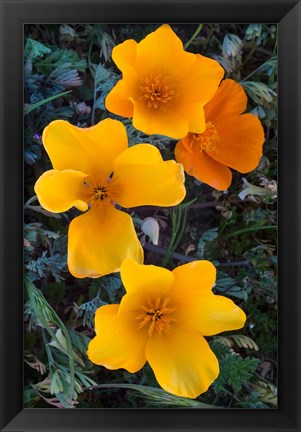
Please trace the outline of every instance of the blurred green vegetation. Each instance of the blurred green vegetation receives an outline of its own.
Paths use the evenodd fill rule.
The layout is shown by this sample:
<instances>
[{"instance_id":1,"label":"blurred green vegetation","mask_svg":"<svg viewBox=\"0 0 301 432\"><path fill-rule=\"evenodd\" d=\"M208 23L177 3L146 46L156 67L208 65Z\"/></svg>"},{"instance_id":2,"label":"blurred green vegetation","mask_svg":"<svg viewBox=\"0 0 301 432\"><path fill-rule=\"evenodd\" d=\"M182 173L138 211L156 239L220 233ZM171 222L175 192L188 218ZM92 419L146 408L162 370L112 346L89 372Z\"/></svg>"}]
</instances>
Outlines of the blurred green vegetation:
<instances>
[{"instance_id":1,"label":"blurred green vegetation","mask_svg":"<svg viewBox=\"0 0 301 432\"><path fill-rule=\"evenodd\" d=\"M50 162L42 146L41 135L45 126L54 119L65 119L78 126L88 127L107 117L118 118L105 110L104 99L121 75L111 59L112 48L130 37L139 41L159 25L61 24L43 25L25 25L24 77L25 97L25 218L24 239L26 282L24 365L25 369L24 397L25 407L76 407L80 408L123 407L260 408L275 408L277 404L277 141L277 29L275 25L255 24L177 24L172 26L189 51L215 58L225 68L225 75L241 83L249 97L248 111L258 115L265 129L264 154L258 168L247 175L233 173L233 183L227 192L219 192L187 175L186 180L187 196L184 203L175 208L140 207L133 209L132 214L138 234L145 247L145 263L164 264L170 269L194 259L210 259L218 269L218 276L214 291L233 299L246 313L248 318L244 329L208 338L220 362L221 374L207 392L195 400L176 397L160 389L149 366L132 375L124 370L111 371L94 365L86 358L87 343L94 336L93 318L96 308L107 303L118 303L125 292L118 273L97 279L77 279L71 276L66 265L68 223L78 211L72 210L64 214L51 214L40 207L33 190L34 183L41 174L50 167ZM173 158L174 141L162 136L147 136L133 128L130 119L120 119L127 127L130 145L147 141L160 149L164 159ZM154 246L141 230L141 221L150 216L156 218L160 227L159 245Z\"/></svg>"}]
</instances>

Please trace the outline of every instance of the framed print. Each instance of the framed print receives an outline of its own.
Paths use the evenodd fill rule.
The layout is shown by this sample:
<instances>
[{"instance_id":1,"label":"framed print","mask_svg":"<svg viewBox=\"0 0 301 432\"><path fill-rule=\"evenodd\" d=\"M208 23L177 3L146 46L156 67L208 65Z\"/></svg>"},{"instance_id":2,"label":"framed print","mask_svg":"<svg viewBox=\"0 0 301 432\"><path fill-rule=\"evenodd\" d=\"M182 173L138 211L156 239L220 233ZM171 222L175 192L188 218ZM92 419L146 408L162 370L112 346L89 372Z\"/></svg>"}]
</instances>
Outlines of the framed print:
<instances>
[{"instance_id":1,"label":"framed print","mask_svg":"<svg viewBox=\"0 0 301 432\"><path fill-rule=\"evenodd\" d=\"M1 239L1 430L121 430L300 430L300 226L300 1L197 1L185 2L89 1L1 1L2 48L1 53L1 156Z\"/></svg>"}]
</instances>

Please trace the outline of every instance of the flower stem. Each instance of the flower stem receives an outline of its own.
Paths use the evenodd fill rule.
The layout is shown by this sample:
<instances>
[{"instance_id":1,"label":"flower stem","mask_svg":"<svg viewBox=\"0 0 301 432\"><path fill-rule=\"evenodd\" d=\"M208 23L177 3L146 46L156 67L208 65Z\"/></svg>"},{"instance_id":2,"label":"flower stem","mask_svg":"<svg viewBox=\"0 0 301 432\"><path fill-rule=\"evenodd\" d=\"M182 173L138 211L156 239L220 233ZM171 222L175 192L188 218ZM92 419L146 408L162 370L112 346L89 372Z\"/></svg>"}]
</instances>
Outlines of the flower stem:
<instances>
[{"instance_id":1,"label":"flower stem","mask_svg":"<svg viewBox=\"0 0 301 432\"><path fill-rule=\"evenodd\" d=\"M157 254L160 255L166 255L167 253L167 249L149 243L145 243L143 247L144 249ZM178 253L174 252L171 257L177 260L182 262L187 263L195 261L199 259L195 256L188 256ZM225 267L238 266L249 266L250 262L247 260L240 260L242 261L223 262L219 262L219 266Z\"/></svg>"},{"instance_id":2,"label":"flower stem","mask_svg":"<svg viewBox=\"0 0 301 432\"><path fill-rule=\"evenodd\" d=\"M201 31L203 26L203 24L199 24L198 28L197 29L190 39L186 43L184 46L185 51L191 43L197 36Z\"/></svg>"},{"instance_id":3,"label":"flower stem","mask_svg":"<svg viewBox=\"0 0 301 432\"><path fill-rule=\"evenodd\" d=\"M264 230L276 230L278 226L274 225L266 225L264 226L256 224L255 225L249 226L250 227L240 229L225 235L224 236L223 238L228 238L242 234L255 231Z\"/></svg>"},{"instance_id":4,"label":"flower stem","mask_svg":"<svg viewBox=\"0 0 301 432\"><path fill-rule=\"evenodd\" d=\"M264 63L262 64L253 71L239 82L242 82L247 81L249 78L258 72L265 67L266 63L271 62L269 61L274 60L276 59L275 55L274 57L272 57ZM252 50L251 53L252 54L253 54Z\"/></svg>"},{"instance_id":5,"label":"flower stem","mask_svg":"<svg viewBox=\"0 0 301 432\"><path fill-rule=\"evenodd\" d=\"M24 205L24 210L29 207L31 206L31 204L37 200L37 196L35 195L30 198L28 200Z\"/></svg>"},{"instance_id":6,"label":"flower stem","mask_svg":"<svg viewBox=\"0 0 301 432\"><path fill-rule=\"evenodd\" d=\"M165 256L163 260L162 265L164 267L166 266L173 255L183 235L185 228L187 215L187 211L188 207L184 207L184 213L183 215L181 206L173 211L172 218L172 233L170 242Z\"/></svg>"}]
</instances>

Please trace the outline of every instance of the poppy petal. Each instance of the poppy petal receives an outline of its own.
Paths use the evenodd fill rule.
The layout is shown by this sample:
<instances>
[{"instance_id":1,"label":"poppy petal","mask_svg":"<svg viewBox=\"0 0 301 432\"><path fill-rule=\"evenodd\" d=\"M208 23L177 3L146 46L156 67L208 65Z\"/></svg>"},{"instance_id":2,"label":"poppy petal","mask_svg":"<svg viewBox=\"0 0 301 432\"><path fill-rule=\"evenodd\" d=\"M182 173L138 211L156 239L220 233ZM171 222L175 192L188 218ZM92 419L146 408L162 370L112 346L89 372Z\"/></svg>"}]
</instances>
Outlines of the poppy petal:
<instances>
[{"instance_id":1,"label":"poppy petal","mask_svg":"<svg viewBox=\"0 0 301 432\"><path fill-rule=\"evenodd\" d=\"M80 278L87 277L96 278L114 272L118 271L123 260L127 258L133 258L139 262L143 262L143 250L136 234L132 219L129 215L116 209L112 205L108 203L109 204L95 205L86 213L73 219L69 227L68 240L68 265L70 273L74 276Z\"/></svg>"},{"instance_id":2,"label":"poppy petal","mask_svg":"<svg viewBox=\"0 0 301 432\"><path fill-rule=\"evenodd\" d=\"M190 105L186 105L185 108L185 118L187 118L189 122L189 131L193 131L195 133L202 133L204 132L206 127L205 120L205 116L203 107L203 103L198 102Z\"/></svg>"},{"instance_id":3,"label":"poppy petal","mask_svg":"<svg viewBox=\"0 0 301 432\"><path fill-rule=\"evenodd\" d=\"M236 116L242 114L246 110L247 104L247 96L242 86L233 80L229 79L222 80L222 82L217 91L213 97L205 106L205 113L206 121L210 121L214 123L220 121L223 117L232 116Z\"/></svg>"},{"instance_id":4,"label":"poppy petal","mask_svg":"<svg viewBox=\"0 0 301 432\"><path fill-rule=\"evenodd\" d=\"M243 310L236 305L233 301L223 296L215 295L212 293L209 295L197 295L187 303L182 305L181 314L181 320L187 325L199 331L203 336L211 336L226 331L241 329L244 325L246 320L246 316Z\"/></svg>"},{"instance_id":5,"label":"poppy petal","mask_svg":"<svg viewBox=\"0 0 301 432\"><path fill-rule=\"evenodd\" d=\"M146 77L151 74L161 74L165 76L169 76L176 81L187 75L194 65L196 61L195 55L184 51L182 42L168 24L164 24L155 31L147 35L137 46L137 61L136 66L140 76Z\"/></svg>"},{"instance_id":6,"label":"poppy petal","mask_svg":"<svg viewBox=\"0 0 301 432\"><path fill-rule=\"evenodd\" d=\"M264 131L259 119L254 115L249 113L234 117L228 117L219 123L215 124L220 140L216 142L216 147L214 151L208 151L208 154L217 161L234 169L242 173L246 173L255 169L258 165L262 156L262 148L264 141Z\"/></svg>"},{"instance_id":7,"label":"poppy petal","mask_svg":"<svg viewBox=\"0 0 301 432\"><path fill-rule=\"evenodd\" d=\"M187 297L201 294L206 295L210 294L216 280L216 268L210 261L204 260L198 260L185 264L175 268L172 272L175 278L175 283L172 289L172 296L174 300L182 302ZM183 296L186 291L188 295Z\"/></svg>"},{"instance_id":8,"label":"poppy petal","mask_svg":"<svg viewBox=\"0 0 301 432\"><path fill-rule=\"evenodd\" d=\"M174 282L174 276L170 270L152 265L141 265L131 259L127 259L122 263L120 271L122 281L126 290L127 294L122 298L120 306L120 312L138 311L142 312L141 306L147 304L149 300L160 298L169 290Z\"/></svg>"},{"instance_id":9,"label":"poppy petal","mask_svg":"<svg viewBox=\"0 0 301 432\"><path fill-rule=\"evenodd\" d=\"M155 331L147 343L146 352L146 357L155 374L157 380L161 387L166 391L182 397L195 398L206 391L219 374L219 366L216 358L205 339L197 332L175 324L171 328L169 333L160 335Z\"/></svg>"},{"instance_id":10,"label":"poppy petal","mask_svg":"<svg viewBox=\"0 0 301 432\"><path fill-rule=\"evenodd\" d=\"M149 144L139 144L128 149L118 156L114 162L114 172L112 180L110 184L110 188L113 199L119 204L126 208L144 205L169 206L173 206L178 204L184 199L186 191L184 185L184 175L182 166L173 161L163 161L159 150L155 147Z\"/></svg>"},{"instance_id":11,"label":"poppy petal","mask_svg":"<svg viewBox=\"0 0 301 432\"><path fill-rule=\"evenodd\" d=\"M128 39L122 43L115 46L112 51L112 58L119 70L124 73L129 67L131 68L135 63L137 59L137 42L132 39Z\"/></svg>"},{"instance_id":12,"label":"poppy petal","mask_svg":"<svg viewBox=\"0 0 301 432\"><path fill-rule=\"evenodd\" d=\"M87 174L72 170L66 170L62 171L54 170L49 170L42 174L37 181L34 188L35 192L42 207L51 212L56 213L64 212L68 210L73 206L82 211L86 211L88 207L87 201L89 200L84 184L84 180L87 176Z\"/></svg>"},{"instance_id":13,"label":"poppy petal","mask_svg":"<svg viewBox=\"0 0 301 432\"><path fill-rule=\"evenodd\" d=\"M224 75L224 71L217 61L196 53L196 62L185 78L179 82L177 86L178 98L177 100L178 106L186 106L194 103L198 103L202 102L203 106L213 97L217 90L218 86Z\"/></svg>"},{"instance_id":14,"label":"poppy petal","mask_svg":"<svg viewBox=\"0 0 301 432\"><path fill-rule=\"evenodd\" d=\"M97 309L95 316L95 326L97 335L89 343L87 354L89 358L93 363L104 366L108 369L115 369L124 368L133 374L142 368L146 362L145 351L148 336L146 331L137 329L137 322L131 314L118 314L119 306L114 304L102 306Z\"/></svg>"},{"instance_id":15,"label":"poppy petal","mask_svg":"<svg viewBox=\"0 0 301 432\"><path fill-rule=\"evenodd\" d=\"M126 117L132 117L134 108L133 102L129 98L129 94L125 79L121 79L113 88L106 97L105 101L105 105L108 110L113 113Z\"/></svg>"},{"instance_id":16,"label":"poppy petal","mask_svg":"<svg viewBox=\"0 0 301 432\"><path fill-rule=\"evenodd\" d=\"M216 275L216 270L212 263L206 260L202 260L182 265L172 271L175 278L175 282L171 290L171 294L177 311L177 318L184 324L197 330L204 336L210 336L225 331L238 329L244 326L246 318L245 313L231 300L223 296L215 295L212 292L212 288L215 283Z\"/></svg>"},{"instance_id":17,"label":"poppy petal","mask_svg":"<svg viewBox=\"0 0 301 432\"><path fill-rule=\"evenodd\" d=\"M132 99L134 106L133 125L136 129L140 130L149 135L156 134L164 135L176 139L183 137L188 133L189 121L184 117L183 113L179 113L171 107L170 109L166 108L165 110L157 109L148 106L146 102L142 100L136 100Z\"/></svg>"},{"instance_id":18,"label":"poppy petal","mask_svg":"<svg viewBox=\"0 0 301 432\"><path fill-rule=\"evenodd\" d=\"M58 170L71 169L92 174L101 170L105 179L109 176L112 171L113 160L124 150L128 147L126 130L123 124L116 120L110 119L106 119L89 128L80 128L73 125L66 121L60 120L56 120L50 123L44 130L42 139L45 148L53 165L53 168Z\"/></svg>"},{"instance_id":19,"label":"poppy petal","mask_svg":"<svg viewBox=\"0 0 301 432\"><path fill-rule=\"evenodd\" d=\"M191 146L188 150L189 144L185 141L188 137L176 143L175 152L175 157L177 162L182 163L186 172L190 175L218 190L225 190L230 186L232 179L232 173L228 167L212 158L204 151L200 151Z\"/></svg>"},{"instance_id":20,"label":"poppy petal","mask_svg":"<svg viewBox=\"0 0 301 432\"><path fill-rule=\"evenodd\" d=\"M176 94L176 102L173 109L189 121L189 131L195 133L203 133L205 129L205 121L204 106L213 96L217 90L218 85L223 77L224 72L220 65L215 60L199 55L195 55L196 61L192 69L184 79L177 83Z\"/></svg>"}]
</instances>

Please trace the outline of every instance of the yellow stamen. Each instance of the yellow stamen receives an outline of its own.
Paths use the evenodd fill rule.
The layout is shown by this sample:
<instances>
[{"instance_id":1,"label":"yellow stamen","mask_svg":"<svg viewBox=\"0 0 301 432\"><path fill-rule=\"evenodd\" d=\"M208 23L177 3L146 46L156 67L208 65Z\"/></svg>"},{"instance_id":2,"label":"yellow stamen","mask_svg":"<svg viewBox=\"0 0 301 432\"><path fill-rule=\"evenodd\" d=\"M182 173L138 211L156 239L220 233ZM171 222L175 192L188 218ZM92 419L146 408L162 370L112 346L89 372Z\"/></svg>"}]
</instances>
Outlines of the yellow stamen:
<instances>
[{"instance_id":1,"label":"yellow stamen","mask_svg":"<svg viewBox=\"0 0 301 432\"><path fill-rule=\"evenodd\" d=\"M170 102L176 96L174 88L174 83L170 76L164 76L161 74L151 74L150 76L145 78L142 85L139 87L142 92L142 96L139 99L147 101L148 108L152 108L165 110L167 106Z\"/></svg>"},{"instance_id":2,"label":"yellow stamen","mask_svg":"<svg viewBox=\"0 0 301 432\"><path fill-rule=\"evenodd\" d=\"M87 192L88 199L90 206L92 206L97 203L101 203L105 201L111 200L111 195L110 186L109 184L111 180L110 178L106 181L100 181L95 178L90 177L83 182L84 186L87 190L86 194Z\"/></svg>"},{"instance_id":3,"label":"yellow stamen","mask_svg":"<svg viewBox=\"0 0 301 432\"><path fill-rule=\"evenodd\" d=\"M105 200L108 196L107 192L107 188L105 187L97 187L95 188L94 189L94 199L97 200L101 200L101 201Z\"/></svg>"},{"instance_id":4,"label":"yellow stamen","mask_svg":"<svg viewBox=\"0 0 301 432\"><path fill-rule=\"evenodd\" d=\"M216 145L220 138L217 131L215 126L210 122L206 122L206 131L200 134L194 133L192 135L192 143L193 145L197 145L200 151L213 151L216 149Z\"/></svg>"},{"instance_id":5,"label":"yellow stamen","mask_svg":"<svg viewBox=\"0 0 301 432\"><path fill-rule=\"evenodd\" d=\"M173 316L169 316L177 309L173 308L168 308L167 305L171 300L168 298L161 302L161 298L157 298L156 301L150 302L152 301L148 300L148 306L141 306L144 312L144 313L136 317L137 320L141 321L138 327L140 329L146 326L149 326L148 331L150 337L155 329L160 336L163 332L168 333L170 329L171 323L177 321Z\"/></svg>"}]
</instances>

